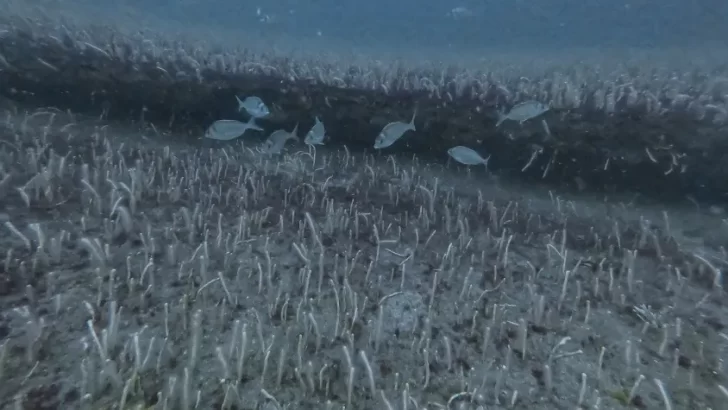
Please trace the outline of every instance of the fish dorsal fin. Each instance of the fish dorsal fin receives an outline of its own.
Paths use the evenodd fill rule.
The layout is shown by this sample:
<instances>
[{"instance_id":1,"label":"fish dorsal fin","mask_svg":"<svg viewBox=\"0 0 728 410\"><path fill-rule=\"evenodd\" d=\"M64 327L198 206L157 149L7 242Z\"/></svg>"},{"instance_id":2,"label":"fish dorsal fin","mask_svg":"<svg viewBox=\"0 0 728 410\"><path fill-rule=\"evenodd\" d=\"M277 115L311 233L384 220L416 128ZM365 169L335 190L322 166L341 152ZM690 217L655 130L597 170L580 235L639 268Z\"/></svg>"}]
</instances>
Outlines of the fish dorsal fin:
<instances>
[{"instance_id":1,"label":"fish dorsal fin","mask_svg":"<svg viewBox=\"0 0 728 410\"><path fill-rule=\"evenodd\" d=\"M418 105L416 105L411 119L409 123L409 124L413 130L416 130L415 125L415 120L418 113Z\"/></svg>"}]
</instances>

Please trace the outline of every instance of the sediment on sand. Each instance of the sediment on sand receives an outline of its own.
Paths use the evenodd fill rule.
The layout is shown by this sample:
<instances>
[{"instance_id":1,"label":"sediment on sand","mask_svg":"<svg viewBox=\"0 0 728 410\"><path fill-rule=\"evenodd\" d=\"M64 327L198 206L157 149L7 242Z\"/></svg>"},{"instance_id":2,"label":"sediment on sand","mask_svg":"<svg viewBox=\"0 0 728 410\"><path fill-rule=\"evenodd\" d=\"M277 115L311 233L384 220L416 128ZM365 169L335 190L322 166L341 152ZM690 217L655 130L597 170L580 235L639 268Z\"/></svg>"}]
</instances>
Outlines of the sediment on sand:
<instances>
[{"instance_id":1,"label":"sediment on sand","mask_svg":"<svg viewBox=\"0 0 728 410\"><path fill-rule=\"evenodd\" d=\"M240 119L234 95L258 95L275 109L269 121L260 121L268 133L279 128L291 129L297 122L305 130L317 115L324 121L333 144L344 144L351 149L370 149L375 136L387 122L409 119L417 106L417 131L385 151L389 154L416 155L435 161L447 161L446 149L463 144L491 156L490 168L498 174L551 185L600 192L633 191L662 200L690 200L720 205L728 188L728 169L722 165L726 149L728 81L721 78L727 60L718 55L691 66L676 62L683 55L678 51L660 53L660 59L615 53L614 60L594 58L594 63L544 62L539 66L511 63L487 65L484 61L461 68L441 63L352 62L343 56L294 57L178 41L163 33L127 34L120 29L91 27L78 22L61 24L38 17L15 20L5 16L5 33L0 40L3 70L0 80L0 94L17 102L128 121L144 122L198 139L208 125L218 119ZM551 104L551 112L522 124L508 122L496 128L497 112L530 98Z\"/></svg>"}]
</instances>

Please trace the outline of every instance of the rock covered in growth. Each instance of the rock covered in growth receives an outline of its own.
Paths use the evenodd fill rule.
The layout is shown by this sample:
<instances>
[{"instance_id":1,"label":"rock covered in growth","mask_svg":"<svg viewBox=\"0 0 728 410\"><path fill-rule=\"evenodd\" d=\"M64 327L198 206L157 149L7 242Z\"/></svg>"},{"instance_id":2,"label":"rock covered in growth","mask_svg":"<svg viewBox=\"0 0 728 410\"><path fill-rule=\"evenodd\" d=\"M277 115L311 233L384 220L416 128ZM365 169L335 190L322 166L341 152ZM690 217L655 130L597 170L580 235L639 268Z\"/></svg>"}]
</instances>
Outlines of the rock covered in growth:
<instances>
[{"instance_id":1,"label":"rock covered in growth","mask_svg":"<svg viewBox=\"0 0 728 410\"><path fill-rule=\"evenodd\" d=\"M237 117L235 96L257 95L270 104L274 111L268 120L267 132L299 123L307 130L316 115L324 120L334 143L345 143L351 148L369 148L385 123L407 120L415 107L419 108L417 131L388 149L392 152L412 153L445 160L448 147L465 145L493 157L489 165L495 172L580 188L611 191L629 189L666 198L692 198L719 201L728 188L728 177L720 154L726 147L728 83L725 79L725 54L692 53L701 58L689 59L679 50L644 55L622 51L603 51L599 57L586 52L568 58L557 54L549 58L487 55L479 61L464 61L460 66L402 60L378 61L341 54L282 55L248 45L217 43L190 29L187 38L160 25L143 31L132 29L118 18L105 22L103 28L89 23L88 18L37 13L11 1L1 17L5 32L0 41L3 71L1 92L7 97L116 118L140 120L198 135L215 120ZM549 113L522 125L505 123L496 129L498 113L528 99L550 104Z\"/></svg>"}]
</instances>

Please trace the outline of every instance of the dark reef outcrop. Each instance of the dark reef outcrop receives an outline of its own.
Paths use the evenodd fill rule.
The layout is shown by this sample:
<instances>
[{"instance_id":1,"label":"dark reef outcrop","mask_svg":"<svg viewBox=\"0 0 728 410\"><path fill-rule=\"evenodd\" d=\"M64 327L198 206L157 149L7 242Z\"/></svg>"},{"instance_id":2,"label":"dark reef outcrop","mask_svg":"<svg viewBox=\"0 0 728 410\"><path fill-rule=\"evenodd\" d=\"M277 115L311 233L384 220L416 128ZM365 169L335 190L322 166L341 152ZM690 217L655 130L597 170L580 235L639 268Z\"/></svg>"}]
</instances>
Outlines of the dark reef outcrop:
<instances>
[{"instance_id":1,"label":"dark reef outcrop","mask_svg":"<svg viewBox=\"0 0 728 410\"><path fill-rule=\"evenodd\" d=\"M145 121L178 134L198 138L212 121L219 119L240 119L234 95L258 95L274 109L271 118L260 122L268 132L299 123L306 130L317 114L324 122L333 144L345 144L351 149L370 149L376 134L386 122L409 119L418 106L417 132L406 136L385 153L423 156L434 160L446 160L446 150L455 145L466 145L492 157L489 165L495 172L537 182L605 192L633 191L662 200L690 198L715 204L724 203L728 192L728 167L723 160L728 152L728 80L720 76L728 70L720 60L692 68L642 66L626 61L608 74L602 66L585 64L543 67L541 74L531 66L526 79L515 65L499 71L485 67L480 70L431 65L423 68L396 62L364 66L327 59L284 57L191 44L158 35L124 34L118 29L56 23L47 16L19 17L2 16L3 33L0 39L0 95L21 103L93 115L103 115L110 120ZM552 104L551 112L520 125L509 121L496 129L496 112L530 98Z\"/></svg>"}]
</instances>

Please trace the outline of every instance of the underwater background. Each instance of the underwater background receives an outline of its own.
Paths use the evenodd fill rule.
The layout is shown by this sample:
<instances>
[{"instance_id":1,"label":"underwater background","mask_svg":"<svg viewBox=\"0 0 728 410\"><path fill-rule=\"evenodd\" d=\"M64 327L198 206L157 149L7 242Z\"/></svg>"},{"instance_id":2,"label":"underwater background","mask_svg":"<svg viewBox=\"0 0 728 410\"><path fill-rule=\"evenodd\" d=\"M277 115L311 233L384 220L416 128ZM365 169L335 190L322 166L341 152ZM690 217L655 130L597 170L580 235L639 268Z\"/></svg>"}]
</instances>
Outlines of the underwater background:
<instances>
[{"instance_id":1,"label":"underwater background","mask_svg":"<svg viewBox=\"0 0 728 410\"><path fill-rule=\"evenodd\" d=\"M554 0L373 1L7 0L0 3L0 408L51 410L206 409L251 410L722 409L727 398L728 311L723 272L728 268L728 6L727 2Z\"/></svg>"}]
</instances>

